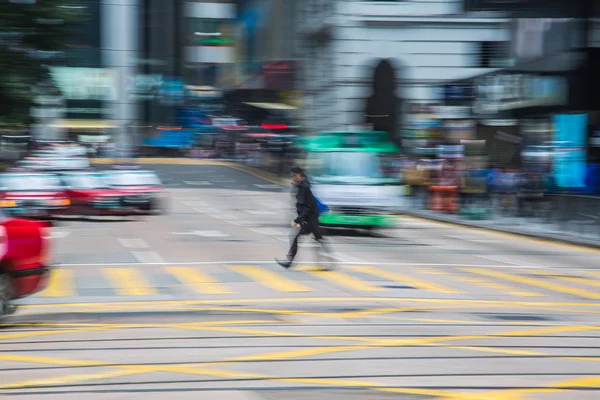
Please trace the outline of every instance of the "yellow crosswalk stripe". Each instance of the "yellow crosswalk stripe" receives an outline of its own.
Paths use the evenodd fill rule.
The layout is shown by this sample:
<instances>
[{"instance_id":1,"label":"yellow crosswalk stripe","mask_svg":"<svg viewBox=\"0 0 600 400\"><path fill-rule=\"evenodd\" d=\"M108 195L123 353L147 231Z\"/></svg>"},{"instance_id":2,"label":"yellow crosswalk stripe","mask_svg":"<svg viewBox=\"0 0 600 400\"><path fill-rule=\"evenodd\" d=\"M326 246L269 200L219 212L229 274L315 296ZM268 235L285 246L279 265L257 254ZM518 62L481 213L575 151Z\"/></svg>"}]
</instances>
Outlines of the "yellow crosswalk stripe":
<instances>
[{"instance_id":1,"label":"yellow crosswalk stripe","mask_svg":"<svg viewBox=\"0 0 600 400\"><path fill-rule=\"evenodd\" d=\"M369 284L349 275L336 271L330 271L324 270L319 267L309 266L298 266L296 269L300 270L312 275L329 281L337 285L343 286L350 289L360 291L370 292L383 291L383 288Z\"/></svg>"},{"instance_id":2,"label":"yellow crosswalk stripe","mask_svg":"<svg viewBox=\"0 0 600 400\"><path fill-rule=\"evenodd\" d=\"M246 276L264 286L277 291L290 292L305 292L312 291L310 288L293 281L279 274L264 268L253 266L239 265L237 266L232 266L229 268L236 272Z\"/></svg>"},{"instance_id":3,"label":"yellow crosswalk stripe","mask_svg":"<svg viewBox=\"0 0 600 400\"><path fill-rule=\"evenodd\" d=\"M600 277L600 272L596 271L584 271L588 274L596 277Z\"/></svg>"},{"instance_id":4,"label":"yellow crosswalk stripe","mask_svg":"<svg viewBox=\"0 0 600 400\"><path fill-rule=\"evenodd\" d=\"M503 284L480 278L476 278L459 276L455 276L452 278L465 283L477 285L482 287L492 289L515 296L530 297L540 297L545 296L536 292L526 291L522 291L517 288L507 285Z\"/></svg>"},{"instance_id":5,"label":"yellow crosswalk stripe","mask_svg":"<svg viewBox=\"0 0 600 400\"><path fill-rule=\"evenodd\" d=\"M143 277L141 273L136 268L110 268L101 270L119 295L130 296L136 296L155 295L157 293Z\"/></svg>"},{"instance_id":6,"label":"yellow crosswalk stripe","mask_svg":"<svg viewBox=\"0 0 600 400\"><path fill-rule=\"evenodd\" d=\"M451 279L456 281L479 286L488 289L493 289L503 293L509 294L514 296L531 297L540 297L545 295L537 293L518 289L509 285L491 281L486 279L467 276L456 275L446 271L442 271L434 269L427 269L422 272L430 274L442 275L448 279ZM458 270L466 271L466 269L460 269Z\"/></svg>"},{"instance_id":7,"label":"yellow crosswalk stripe","mask_svg":"<svg viewBox=\"0 0 600 400\"><path fill-rule=\"evenodd\" d=\"M41 292L39 296L46 297L65 297L74 296L75 292L73 288L73 271L69 269L56 268L51 270L50 277L46 289Z\"/></svg>"},{"instance_id":8,"label":"yellow crosswalk stripe","mask_svg":"<svg viewBox=\"0 0 600 400\"><path fill-rule=\"evenodd\" d=\"M208 275L195 269L188 267L164 267L163 269L174 277L183 284L192 287L197 292L205 294L230 294L232 292Z\"/></svg>"},{"instance_id":9,"label":"yellow crosswalk stripe","mask_svg":"<svg viewBox=\"0 0 600 400\"><path fill-rule=\"evenodd\" d=\"M528 277L510 274L505 272L475 268L467 268L463 270L476 274L515 282L527 285L539 287L547 290L575 295L580 297L592 299L600 299L600 293L593 292L588 290L571 287Z\"/></svg>"},{"instance_id":10,"label":"yellow crosswalk stripe","mask_svg":"<svg viewBox=\"0 0 600 400\"><path fill-rule=\"evenodd\" d=\"M369 266L348 266L348 268L354 271L372 275L403 284L409 285L409 286L421 289L440 293L453 294L461 293L460 291L418 279L413 278L406 275Z\"/></svg>"},{"instance_id":11,"label":"yellow crosswalk stripe","mask_svg":"<svg viewBox=\"0 0 600 400\"><path fill-rule=\"evenodd\" d=\"M555 272L550 271L538 270L525 270L524 272L541 276L550 277L554 279L561 280L591 286L600 287L600 282L586 277L574 276L565 276Z\"/></svg>"}]
</instances>

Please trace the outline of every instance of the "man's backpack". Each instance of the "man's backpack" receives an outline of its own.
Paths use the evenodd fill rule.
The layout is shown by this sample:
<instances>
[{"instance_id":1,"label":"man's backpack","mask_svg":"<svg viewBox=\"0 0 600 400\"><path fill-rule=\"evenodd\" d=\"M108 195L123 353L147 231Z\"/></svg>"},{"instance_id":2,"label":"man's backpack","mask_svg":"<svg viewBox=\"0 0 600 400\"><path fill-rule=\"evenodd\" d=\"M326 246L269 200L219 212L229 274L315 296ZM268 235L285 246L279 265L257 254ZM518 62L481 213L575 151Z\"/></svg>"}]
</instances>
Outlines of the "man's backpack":
<instances>
[{"instance_id":1,"label":"man's backpack","mask_svg":"<svg viewBox=\"0 0 600 400\"><path fill-rule=\"evenodd\" d=\"M318 215L320 215L327 212L329 210L328 206L323 203L315 196L314 196L317 208Z\"/></svg>"}]
</instances>

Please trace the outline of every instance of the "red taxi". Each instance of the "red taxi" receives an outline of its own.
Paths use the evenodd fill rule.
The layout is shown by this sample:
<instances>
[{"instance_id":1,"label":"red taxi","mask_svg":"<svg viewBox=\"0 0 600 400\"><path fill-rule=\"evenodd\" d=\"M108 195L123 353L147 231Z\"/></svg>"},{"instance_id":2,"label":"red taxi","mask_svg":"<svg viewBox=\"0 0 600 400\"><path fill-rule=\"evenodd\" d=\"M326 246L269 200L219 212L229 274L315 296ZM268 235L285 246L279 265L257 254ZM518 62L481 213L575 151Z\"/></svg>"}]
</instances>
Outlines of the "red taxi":
<instances>
[{"instance_id":1,"label":"red taxi","mask_svg":"<svg viewBox=\"0 0 600 400\"><path fill-rule=\"evenodd\" d=\"M56 175L45 173L8 172L0 175L0 208L8 215L33 218L49 218L64 214L70 206L70 201L60 181Z\"/></svg>"},{"instance_id":2,"label":"red taxi","mask_svg":"<svg viewBox=\"0 0 600 400\"><path fill-rule=\"evenodd\" d=\"M74 172L64 172L59 174L62 183L71 202L68 214L73 215L124 215L133 214L135 210L134 207L125 203L125 193L110 186L105 176L101 173L90 171L76 171Z\"/></svg>"},{"instance_id":3,"label":"red taxi","mask_svg":"<svg viewBox=\"0 0 600 400\"><path fill-rule=\"evenodd\" d=\"M46 230L50 223L45 222L6 217L0 221L0 317L10 313L15 310L9 306L11 301L31 295L45 288L50 271L48 266L49 260L49 242Z\"/></svg>"},{"instance_id":4,"label":"red taxi","mask_svg":"<svg viewBox=\"0 0 600 400\"><path fill-rule=\"evenodd\" d=\"M103 172L105 178L110 186L123 194L123 204L127 207L132 207L136 212L147 214L162 214L166 206L165 192L162 184L159 178L153 171L145 170L113 170Z\"/></svg>"}]
</instances>

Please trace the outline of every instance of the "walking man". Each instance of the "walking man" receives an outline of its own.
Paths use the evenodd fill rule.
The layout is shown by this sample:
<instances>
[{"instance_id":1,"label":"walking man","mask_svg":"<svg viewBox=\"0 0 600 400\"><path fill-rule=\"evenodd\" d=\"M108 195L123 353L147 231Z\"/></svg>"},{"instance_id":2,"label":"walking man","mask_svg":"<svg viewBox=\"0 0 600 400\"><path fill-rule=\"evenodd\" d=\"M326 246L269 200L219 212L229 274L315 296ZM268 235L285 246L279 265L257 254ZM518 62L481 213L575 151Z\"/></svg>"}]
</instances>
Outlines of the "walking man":
<instances>
[{"instance_id":1,"label":"walking man","mask_svg":"<svg viewBox=\"0 0 600 400\"><path fill-rule=\"evenodd\" d=\"M317 205L317 201L311 190L310 184L303 170L299 167L293 167L291 170L292 181L295 188L296 206L297 217L292 222L292 227L297 229L291 240L290 248L287 255L286 260L276 260L278 264L286 269L290 267L297 254L299 236L313 234L316 240L324 250L328 252L327 246L324 241L319 225L319 213Z\"/></svg>"}]
</instances>

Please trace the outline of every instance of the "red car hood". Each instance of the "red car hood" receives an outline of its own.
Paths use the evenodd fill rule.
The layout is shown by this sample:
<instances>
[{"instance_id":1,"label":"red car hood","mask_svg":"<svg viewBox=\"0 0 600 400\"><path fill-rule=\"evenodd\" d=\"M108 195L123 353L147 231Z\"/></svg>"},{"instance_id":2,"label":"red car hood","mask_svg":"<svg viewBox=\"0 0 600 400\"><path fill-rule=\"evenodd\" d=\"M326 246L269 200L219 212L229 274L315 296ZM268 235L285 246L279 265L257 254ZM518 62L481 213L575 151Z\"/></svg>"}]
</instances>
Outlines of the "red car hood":
<instances>
[{"instance_id":1,"label":"red car hood","mask_svg":"<svg viewBox=\"0 0 600 400\"><path fill-rule=\"evenodd\" d=\"M112 189L90 189L86 190L78 190L81 192L91 197L112 196L117 196L123 193L120 192L120 191Z\"/></svg>"}]
</instances>

